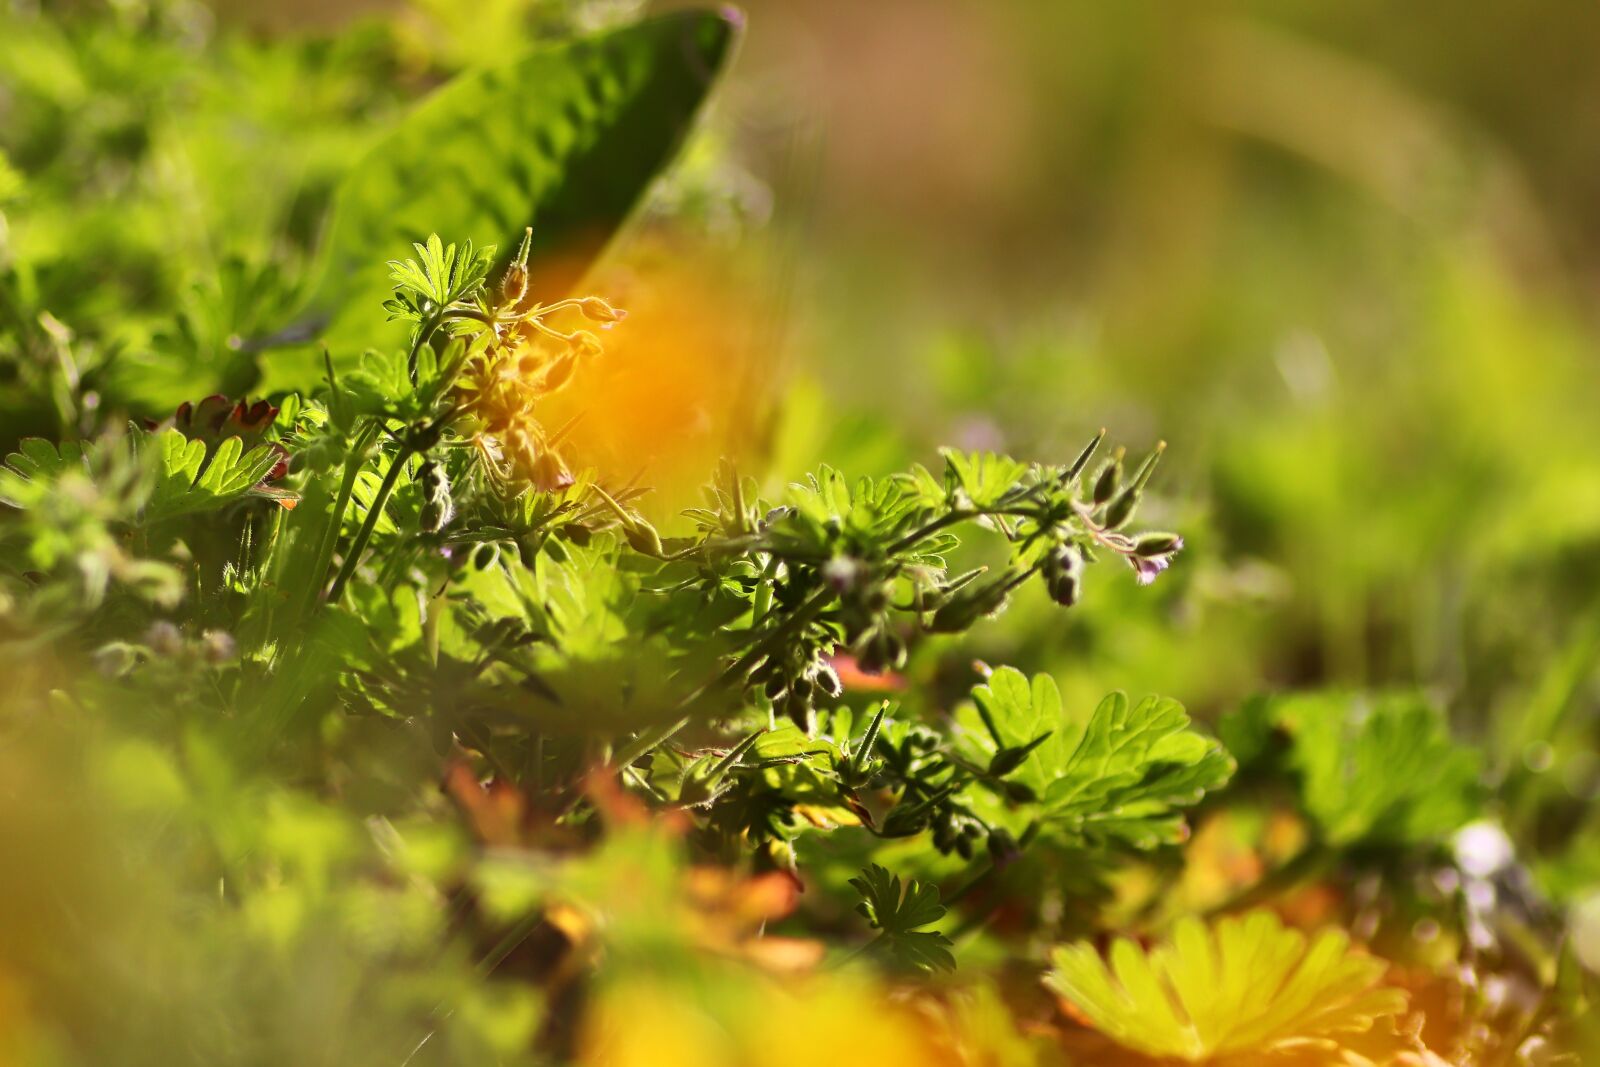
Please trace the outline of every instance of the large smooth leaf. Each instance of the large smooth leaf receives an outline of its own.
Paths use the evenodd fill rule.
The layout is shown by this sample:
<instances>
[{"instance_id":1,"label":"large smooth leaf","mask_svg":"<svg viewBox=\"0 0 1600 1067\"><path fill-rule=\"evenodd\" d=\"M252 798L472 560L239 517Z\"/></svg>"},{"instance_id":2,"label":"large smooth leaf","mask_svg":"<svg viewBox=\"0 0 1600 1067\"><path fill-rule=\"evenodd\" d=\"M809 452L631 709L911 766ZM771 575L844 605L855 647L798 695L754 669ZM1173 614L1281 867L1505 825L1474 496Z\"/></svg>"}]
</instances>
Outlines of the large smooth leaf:
<instances>
[{"instance_id":1,"label":"large smooth leaf","mask_svg":"<svg viewBox=\"0 0 1600 1067\"><path fill-rule=\"evenodd\" d=\"M436 233L448 240L498 246L501 266L508 262L525 227L532 226L536 281L552 299L566 294L627 217L651 182L676 153L731 50L738 31L730 15L685 11L535 50L510 63L463 75L425 101L351 171L337 192L315 285L282 340L323 337L339 356L341 345L387 345L405 331L384 324L380 305L390 291L388 260L405 258L413 243ZM277 365L268 371L275 384L293 385L294 372ZM291 351L267 357L282 364L299 362Z\"/></svg>"}]
</instances>

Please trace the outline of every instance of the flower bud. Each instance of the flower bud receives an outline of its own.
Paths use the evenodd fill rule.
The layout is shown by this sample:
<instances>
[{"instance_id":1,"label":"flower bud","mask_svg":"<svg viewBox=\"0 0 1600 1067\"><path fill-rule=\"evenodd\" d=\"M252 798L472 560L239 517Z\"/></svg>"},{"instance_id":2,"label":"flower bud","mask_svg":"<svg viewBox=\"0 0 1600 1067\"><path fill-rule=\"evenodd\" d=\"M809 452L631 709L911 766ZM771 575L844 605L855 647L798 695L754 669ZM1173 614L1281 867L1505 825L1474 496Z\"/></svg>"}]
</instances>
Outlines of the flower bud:
<instances>
[{"instance_id":1,"label":"flower bud","mask_svg":"<svg viewBox=\"0 0 1600 1067\"><path fill-rule=\"evenodd\" d=\"M853 590L864 569L859 560L849 556L835 555L825 562L820 569L824 581L837 593L843 594Z\"/></svg>"},{"instance_id":2,"label":"flower bud","mask_svg":"<svg viewBox=\"0 0 1600 1067\"><path fill-rule=\"evenodd\" d=\"M200 650L204 659L211 664L222 664L230 662L237 657L237 643L231 634L221 630L209 629L201 633Z\"/></svg>"},{"instance_id":3,"label":"flower bud","mask_svg":"<svg viewBox=\"0 0 1600 1067\"><path fill-rule=\"evenodd\" d=\"M176 625L166 620L157 620L148 627L143 638L144 643L155 655L171 657L183 650L184 642L181 632Z\"/></svg>"},{"instance_id":4,"label":"flower bud","mask_svg":"<svg viewBox=\"0 0 1600 1067\"><path fill-rule=\"evenodd\" d=\"M881 833L886 837L894 837L909 836L920 832L927 827L928 817L925 811L919 812L902 807L891 811L885 819Z\"/></svg>"},{"instance_id":5,"label":"flower bud","mask_svg":"<svg viewBox=\"0 0 1600 1067\"><path fill-rule=\"evenodd\" d=\"M1014 836L1003 827L996 827L988 833L987 848L996 867L1005 868L1021 856L1021 848Z\"/></svg>"},{"instance_id":6,"label":"flower bud","mask_svg":"<svg viewBox=\"0 0 1600 1067\"><path fill-rule=\"evenodd\" d=\"M1052 600L1063 607L1071 607L1077 603L1081 593L1081 575L1076 572L1061 572L1047 577L1047 591Z\"/></svg>"},{"instance_id":7,"label":"flower bud","mask_svg":"<svg viewBox=\"0 0 1600 1067\"><path fill-rule=\"evenodd\" d=\"M577 330L568 336L568 346L577 355L583 357L592 357L600 355L603 351L603 347L600 341L593 333L583 330Z\"/></svg>"},{"instance_id":8,"label":"flower bud","mask_svg":"<svg viewBox=\"0 0 1600 1067\"><path fill-rule=\"evenodd\" d=\"M580 300L578 305L580 311L584 316L592 321L604 323L613 323L622 320L626 315L625 311L614 308L602 298L592 296Z\"/></svg>"},{"instance_id":9,"label":"flower bud","mask_svg":"<svg viewBox=\"0 0 1600 1067\"><path fill-rule=\"evenodd\" d=\"M1080 574L1082 569L1082 556L1076 548L1069 544L1062 544L1053 550L1045 561L1043 571L1049 578L1064 574Z\"/></svg>"},{"instance_id":10,"label":"flower bud","mask_svg":"<svg viewBox=\"0 0 1600 1067\"><path fill-rule=\"evenodd\" d=\"M508 268L502 281L501 290L505 302L513 306L519 305L527 294L529 275L527 266L531 245L532 227L526 227L516 257Z\"/></svg>"},{"instance_id":11,"label":"flower bud","mask_svg":"<svg viewBox=\"0 0 1600 1067\"><path fill-rule=\"evenodd\" d=\"M426 533L438 533L453 519L453 502L449 480L442 465L428 458L422 464L418 472L417 481L423 496L419 522L421 530Z\"/></svg>"},{"instance_id":12,"label":"flower bud","mask_svg":"<svg viewBox=\"0 0 1600 1067\"><path fill-rule=\"evenodd\" d=\"M1103 505L1115 495L1121 480L1122 468L1120 452L1117 457L1104 463L1093 486L1092 501L1095 506Z\"/></svg>"},{"instance_id":13,"label":"flower bud","mask_svg":"<svg viewBox=\"0 0 1600 1067\"><path fill-rule=\"evenodd\" d=\"M1148 558L1170 554L1183 549L1183 540L1178 534L1165 532L1151 532L1142 535L1135 540L1133 551L1139 556Z\"/></svg>"},{"instance_id":14,"label":"flower bud","mask_svg":"<svg viewBox=\"0 0 1600 1067\"><path fill-rule=\"evenodd\" d=\"M857 646L856 655L858 665L863 672L869 674L881 674L888 670L897 670L904 665L907 653L905 642L895 633L879 628L874 628L863 635Z\"/></svg>"},{"instance_id":15,"label":"flower bud","mask_svg":"<svg viewBox=\"0 0 1600 1067\"><path fill-rule=\"evenodd\" d=\"M665 554L663 544L657 531L651 524L640 518L635 518L630 525L624 527L624 536L628 544L638 553L660 559Z\"/></svg>"},{"instance_id":16,"label":"flower bud","mask_svg":"<svg viewBox=\"0 0 1600 1067\"><path fill-rule=\"evenodd\" d=\"M502 280L501 289L502 298L505 303L512 306L519 305L526 295L529 276L525 263L512 263L508 268Z\"/></svg>"},{"instance_id":17,"label":"flower bud","mask_svg":"<svg viewBox=\"0 0 1600 1067\"><path fill-rule=\"evenodd\" d=\"M574 481L573 476L557 453L547 447L534 459L530 472L532 484L542 492L554 492L572 485Z\"/></svg>"},{"instance_id":18,"label":"flower bud","mask_svg":"<svg viewBox=\"0 0 1600 1067\"><path fill-rule=\"evenodd\" d=\"M813 676L818 690L831 699L838 699L843 694L843 684L836 670L828 663L820 661L813 668Z\"/></svg>"}]
</instances>

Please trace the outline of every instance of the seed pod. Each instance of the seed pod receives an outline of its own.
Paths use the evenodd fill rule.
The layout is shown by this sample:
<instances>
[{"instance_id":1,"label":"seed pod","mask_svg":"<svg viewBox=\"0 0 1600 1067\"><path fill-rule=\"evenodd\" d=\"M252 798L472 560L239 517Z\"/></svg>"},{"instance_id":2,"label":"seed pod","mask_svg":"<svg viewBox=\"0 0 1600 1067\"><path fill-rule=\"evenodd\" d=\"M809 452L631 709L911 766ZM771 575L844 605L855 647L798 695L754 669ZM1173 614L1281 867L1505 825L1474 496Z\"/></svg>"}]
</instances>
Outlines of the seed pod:
<instances>
[{"instance_id":1,"label":"seed pod","mask_svg":"<svg viewBox=\"0 0 1600 1067\"><path fill-rule=\"evenodd\" d=\"M1103 464L1094 484L1092 496L1094 506L1103 505L1115 495L1120 484L1122 471L1121 452L1117 456Z\"/></svg>"},{"instance_id":2,"label":"seed pod","mask_svg":"<svg viewBox=\"0 0 1600 1067\"><path fill-rule=\"evenodd\" d=\"M996 777L1003 777L1018 769L1031 753L1032 749L1026 746L1009 746L998 750L990 762L988 770L990 774Z\"/></svg>"},{"instance_id":3,"label":"seed pod","mask_svg":"<svg viewBox=\"0 0 1600 1067\"><path fill-rule=\"evenodd\" d=\"M1116 530L1127 524L1132 518L1140 501L1141 493L1137 486L1131 486L1119 494L1111 503L1107 509L1103 525L1106 530Z\"/></svg>"},{"instance_id":4,"label":"seed pod","mask_svg":"<svg viewBox=\"0 0 1600 1067\"><path fill-rule=\"evenodd\" d=\"M979 618L994 614L1004 607L1009 594L1007 587L1011 579L1009 575L1003 575L989 583L964 589L937 610L926 627L929 632L942 633L956 633L969 629Z\"/></svg>"},{"instance_id":5,"label":"seed pod","mask_svg":"<svg viewBox=\"0 0 1600 1067\"><path fill-rule=\"evenodd\" d=\"M576 364L575 356L569 353L551 364L539 384L539 392L546 393L557 391L569 381Z\"/></svg>"},{"instance_id":6,"label":"seed pod","mask_svg":"<svg viewBox=\"0 0 1600 1067\"><path fill-rule=\"evenodd\" d=\"M1007 800L1014 804L1034 803L1038 799L1036 791L1031 787L1021 782L1013 781L1008 781L1002 784L1002 788Z\"/></svg>"}]
</instances>

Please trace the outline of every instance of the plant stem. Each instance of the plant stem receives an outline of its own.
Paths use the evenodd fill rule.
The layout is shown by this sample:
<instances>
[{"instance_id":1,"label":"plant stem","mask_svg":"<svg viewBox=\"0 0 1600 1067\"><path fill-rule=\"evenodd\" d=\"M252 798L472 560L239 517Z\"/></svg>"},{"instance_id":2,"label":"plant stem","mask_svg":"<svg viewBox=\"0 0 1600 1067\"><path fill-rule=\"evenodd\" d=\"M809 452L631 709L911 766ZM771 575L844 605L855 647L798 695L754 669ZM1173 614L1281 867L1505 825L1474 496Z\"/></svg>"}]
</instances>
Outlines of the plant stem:
<instances>
[{"instance_id":1,"label":"plant stem","mask_svg":"<svg viewBox=\"0 0 1600 1067\"><path fill-rule=\"evenodd\" d=\"M833 969L841 969L853 962L860 957L873 950L886 940L887 933L879 933L876 937L858 947L836 963L832 965Z\"/></svg>"},{"instance_id":2,"label":"plant stem","mask_svg":"<svg viewBox=\"0 0 1600 1067\"><path fill-rule=\"evenodd\" d=\"M328 598L329 603L337 603L346 585L356 569L402 469L415 452L410 447L402 445L391 464L369 508L362 525L352 543L329 591Z\"/></svg>"},{"instance_id":3,"label":"plant stem","mask_svg":"<svg viewBox=\"0 0 1600 1067\"><path fill-rule=\"evenodd\" d=\"M544 918L542 911L535 910L522 918L496 943L477 965L476 970L479 975L485 977L491 973L525 941Z\"/></svg>"},{"instance_id":4,"label":"plant stem","mask_svg":"<svg viewBox=\"0 0 1600 1067\"><path fill-rule=\"evenodd\" d=\"M892 544L886 551L887 555L893 556L912 547L933 534L947 527L974 517L980 513L961 510L953 510L915 530L910 532Z\"/></svg>"},{"instance_id":5,"label":"plant stem","mask_svg":"<svg viewBox=\"0 0 1600 1067\"><path fill-rule=\"evenodd\" d=\"M679 704L680 711L708 692L736 680L763 657L769 654L779 642L810 621L822 608L832 593L826 588L819 588L798 608L761 640L715 678L692 691ZM692 718L685 716L669 724L643 732L622 746L613 757L613 767L626 768L647 752L669 739L688 725Z\"/></svg>"},{"instance_id":6,"label":"plant stem","mask_svg":"<svg viewBox=\"0 0 1600 1067\"><path fill-rule=\"evenodd\" d=\"M381 422L374 420L358 433L348 453L339 490L318 543L314 567L309 576L303 608L298 618L307 619L316 605L316 599L330 566L345 512L353 493L354 485L365 460L366 452L381 428Z\"/></svg>"}]
</instances>

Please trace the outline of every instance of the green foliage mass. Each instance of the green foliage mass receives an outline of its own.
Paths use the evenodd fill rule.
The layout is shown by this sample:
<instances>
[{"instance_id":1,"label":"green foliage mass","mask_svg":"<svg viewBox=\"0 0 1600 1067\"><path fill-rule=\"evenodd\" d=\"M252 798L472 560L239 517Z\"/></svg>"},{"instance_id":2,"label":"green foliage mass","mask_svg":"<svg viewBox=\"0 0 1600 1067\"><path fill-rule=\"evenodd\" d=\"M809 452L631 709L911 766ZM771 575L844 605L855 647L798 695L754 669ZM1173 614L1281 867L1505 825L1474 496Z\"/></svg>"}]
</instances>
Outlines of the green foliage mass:
<instances>
[{"instance_id":1,"label":"green foliage mass","mask_svg":"<svg viewBox=\"0 0 1600 1067\"><path fill-rule=\"evenodd\" d=\"M1584 813L1544 868L1525 867L1492 816L1531 822L1551 798L1533 758L1513 766L1458 739L1436 701L1406 685L1310 688L1190 705L1098 685L1107 663L1155 663L1115 684L1135 689L1243 655L1186 626L1221 564L1145 518L1193 517L1204 541L1259 511L1263 545L1294 562L1335 527L1291 454L1228 438L1216 463L1219 515L1196 517L1155 482L1165 444L1133 460L1098 433L1065 449L932 448L852 478L828 461L775 470L767 453L709 470L701 505L662 520L640 482L601 472L550 418L556 395L595 370L627 312L580 281L684 145L737 44L739 16L691 11L578 32L604 5L482 3L467 22L506 30L490 49L435 4L432 36L372 22L326 37L245 36L183 0L0 10L0 840L0 1064L252 1064L1249 1063L1507 1064L1594 1049L1594 921L1584 924ZM1591 627L1572 638L1516 737L1520 759L1570 727L1598 644Z\"/></svg>"}]
</instances>

